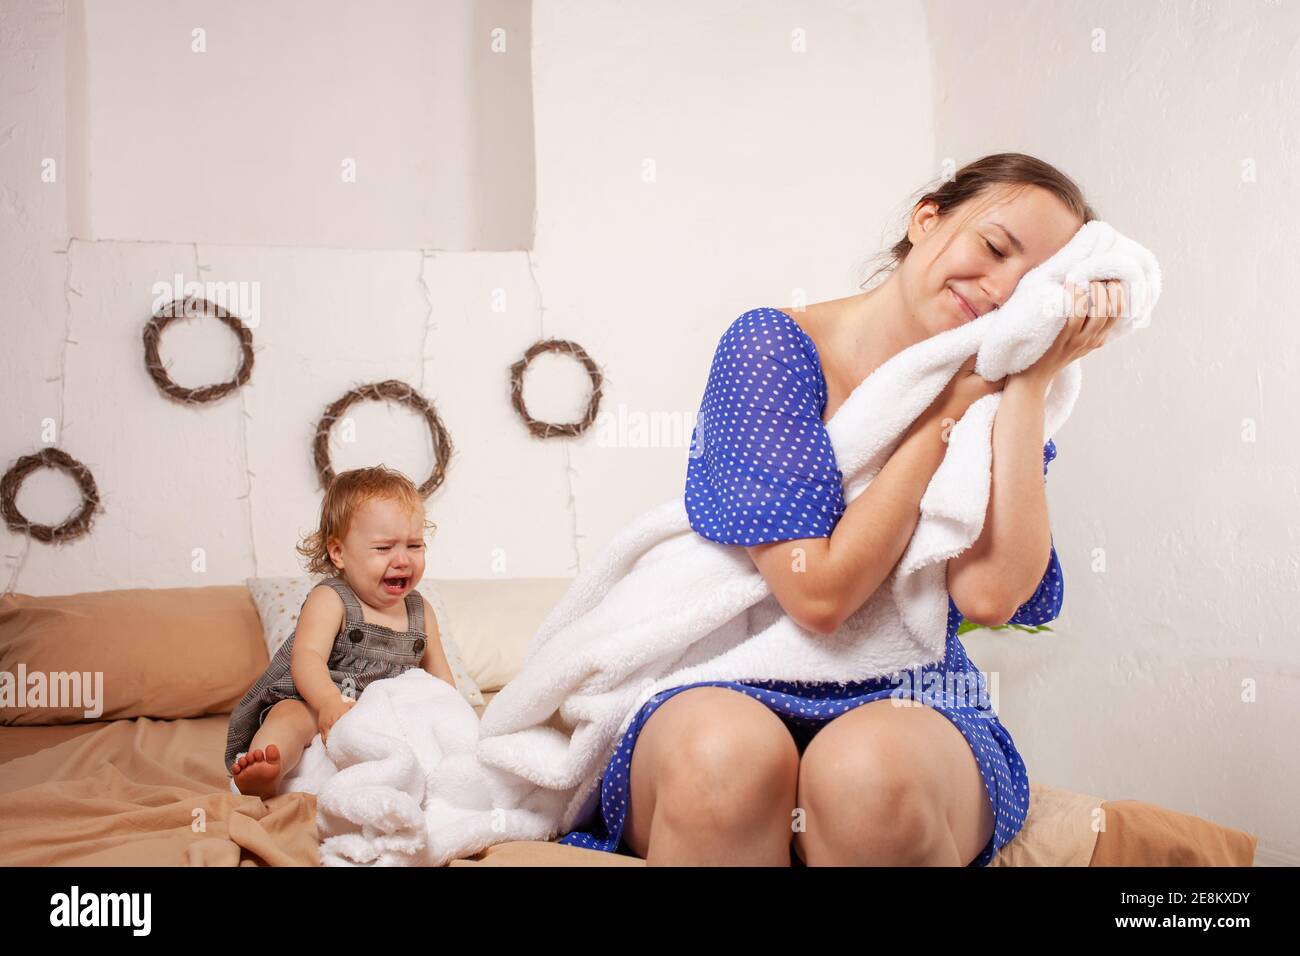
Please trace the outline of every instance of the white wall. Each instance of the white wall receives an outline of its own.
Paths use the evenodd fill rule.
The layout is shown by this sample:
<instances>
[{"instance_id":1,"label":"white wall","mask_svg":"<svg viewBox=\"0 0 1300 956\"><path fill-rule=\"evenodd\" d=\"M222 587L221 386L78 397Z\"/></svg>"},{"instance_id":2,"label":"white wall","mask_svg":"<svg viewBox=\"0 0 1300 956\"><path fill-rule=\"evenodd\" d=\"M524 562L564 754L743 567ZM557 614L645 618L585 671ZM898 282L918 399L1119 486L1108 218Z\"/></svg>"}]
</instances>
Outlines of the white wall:
<instances>
[{"instance_id":1,"label":"white wall","mask_svg":"<svg viewBox=\"0 0 1300 956\"><path fill-rule=\"evenodd\" d=\"M1300 120L1292 106L1300 93L1300 7L1293 3L1035 4L1003 0L975 5L926 2L934 74L936 157L969 158L1011 147L1057 163L1082 184L1100 216L1158 253L1165 287L1151 325L1110 354L1104 349L1084 359L1084 386L1048 474L1049 512L1065 581L1064 609L1052 635L971 635L966 647L981 667L1001 674L1001 713L1035 778L1104 797L1147 800L1258 833L1261 859L1300 864L1300 765L1292 737L1300 721L1300 656L1291 615L1299 579L1300 390L1294 371L1300 350L1293 290L1300 286L1300 172L1294 159Z\"/></svg>"},{"instance_id":2,"label":"white wall","mask_svg":"<svg viewBox=\"0 0 1300 956\"><path fill-rule=\"evenodd\" d=\"M933 149L928 74L887 102L881 94L926 45L920 8L910 4L815 4L795 8L778 1L715 4L671 0L632 18L626 5L576 0L535 4L533 49L537 139L538 229L533 259L548 334L575 339L607 366L605 408L634 422L650 417L693 422L719 335L738 315L755 307L818 301L855 291L860 263L882 245L882 218L917 177L928 177ZM655 449L579 442L569 446L579 549L586 559L637 513L683 491L690 424L679 447Z\"/></svg>"},{"instance_id":3,"label":"white wall","mask_svg":"<svg viewBox=\"0 0 1300 956\"><path fill-rule=\"evenodd\" d=\"M463 4L394 4L359 19L352 4L311 5L105 4L92 0L46 11L11 11L8 44L30 71L6 71L17 149L2 154L8 195L25 216L6 235L5 279L25 306L3 314L14 376L5 378L7 462L44 445L43 422L53 419L57 444L92 468L104 502L89 536L54 547L3 531L6 582L30 593L241 581L246 575L295 573L294 541L313 523L321 499L310 454L314 426L325 406L355 384L398 376L433 400L456 446L445 484L427 502L437 524L428 573L444 577L570 575L634 515L682 491L690 432L717 337L740 311L836 294L880 241L874 223L929 160L929 90L923 85L865 125L847 122L837 89L881 87L923 41L919 8L879 25L850 10L791 20L775 2L708 14L682 1L635 21L615 3L547 3L480 9L468 38ZM254 377L235 396L194 409L164 399L144 371L140 333L154 306L154 283L187 280L241 283L259 290ZM509 368L536 339L553 336L577 340L603 368L602 420L579 439L533 440L509 404ZM536 178L536 242L517 251L473 252L473 235L508 234L526 189L496 218L483 202L466 228L459 194L444 196L429 176L460 177L473 140L501 142L537 127L526 174ZM332 443L335 469L382 459L422 480L434 462L424 427L405 410L359 406L356 444ZM216 322L173 325L163 336L163 358L180 384L226 380L237 362L233 336ZM586 408L588 378L575 364L547 355L535 361L524 396L536 418L574 421ZM43 472L27 481L17 501L31 519L56 524L76 502L68 480ZM908 132L867 180L860 166L882 130ZM496 164L465 188L486 196L510 176L499 153ZM839 145L825 156L810 152L810 136L835 128ZM339 182L339 156L359 156L357 184ZM57 183L40 182L43 156L59 160ZM791 53L794 30L806 31L809 53ZM510 85L522 73L533 92ZM198 27L207 52L193 52Z\"/></svg>"},{"instance_id":4,"label":"white wall","mask_svg":"<svg viewBox=\"0 0 1300 956\"><path fill-rule=\"evenodd\" d=\"M309 18L298 4L105 4L95 1L0 7L3 333L4 464L42 447L42 420L57 422L57 444L92 467L105 501L90 536L55 548L0 529L4 581L27 594L240 581L247 575L296 573L295 541L319 505L309 447L322 407L357 382L401 376L435 402L457 447L444 487L430 497L432 577L570 575L635 515L681 491L686 442L639 448L637 427L666 421L688 436L719 332L743 310L852 295L867 257L892 241L910 195L953 162L1013 148L1056 162L1079 180L1104 217L1158 252L1166 289L1152 328L1086 360L1084 393L1059 443L1048 486L1053 531L1066 576L1066 606L1051 635L970 634L966 643L979 666L998 675L1001 712L1036 780L1116 798L1149 800L1262 834L1264 858L1300 860L1294 805L1299 771L1287 738L1300 713L1289 609L1297 578L1296 336L1287 303L1296 284L1295 102L1300 18L1293 4L949 3L664 2L645 6L551 0L468 16L465 5L315 3ZM260 284L254 379L234 397L195 410L169 403L145 376L140 341L155 282L174 276ZM533 441L508 404L507 368L533 340L554 335L582 343L605 371L603 410L632 429L595 428L576 440ZM421 479L432 461L427 439L410 414L375 405L356 411L357 443L333 443L336 468L383 458ZM163 348L180 382L223 379L235 361L231 337L213 323L169 330ZM526 396L538 417L575 418L585 404L585 378L560 360L538 362ZM33 519L58 522L74 499L59 478L31 479L18 501ZM338 184L339 157L358 155L359 191ZM496 21L509 24L507 53L484 54ZM192 27L205 27L209 53L190 53ZM40 181L44 157L59 160L59 182ZM204 548L206 572L192 571L193 548Z\"/></svg>"},{"instance_id":5,"label":"white wall","mask_svg":"<svg viewBox=\"0 0 1300 956\"><path fill-rule=\"evenodd\" d=\"M532 130L528 90L528 5L507 0L388 0L379 4L186 0L115 2L73 0L71 14L84 10L83 53L67 90L69 109L87 120L67 159L80 201L73 208L72 233L76 238L388 249L431 248L458 250L528 247L532 223Z\"/></svg>"}]
</instances>

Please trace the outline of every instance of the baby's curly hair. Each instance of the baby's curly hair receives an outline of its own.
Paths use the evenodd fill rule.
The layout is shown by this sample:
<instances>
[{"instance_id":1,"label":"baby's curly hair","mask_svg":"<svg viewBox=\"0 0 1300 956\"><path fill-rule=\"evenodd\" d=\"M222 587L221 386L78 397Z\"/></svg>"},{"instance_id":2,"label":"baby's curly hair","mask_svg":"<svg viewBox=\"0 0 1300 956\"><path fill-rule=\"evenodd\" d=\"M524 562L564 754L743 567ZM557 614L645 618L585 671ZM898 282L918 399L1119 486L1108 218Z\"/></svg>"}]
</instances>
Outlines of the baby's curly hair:
<instances>
[{"instance_id":1,"label":"baby's curly hair","mask_svg":"<svg viewBox=\"0 0 1300 956\"><path fill-rule=\"evenodd\" d=\"M426 530L436 530L436 525L425 516L423 500L413 482L402 473L382 465L343 471L331 481L323 497L318 528L299 542L296 549L305 560L307 572L314 574L337 575L338 570L330 559L328 547L331 540L343 540L358 506L371 498L396 500L421 516Z\"/></svg>"}]
</instances>

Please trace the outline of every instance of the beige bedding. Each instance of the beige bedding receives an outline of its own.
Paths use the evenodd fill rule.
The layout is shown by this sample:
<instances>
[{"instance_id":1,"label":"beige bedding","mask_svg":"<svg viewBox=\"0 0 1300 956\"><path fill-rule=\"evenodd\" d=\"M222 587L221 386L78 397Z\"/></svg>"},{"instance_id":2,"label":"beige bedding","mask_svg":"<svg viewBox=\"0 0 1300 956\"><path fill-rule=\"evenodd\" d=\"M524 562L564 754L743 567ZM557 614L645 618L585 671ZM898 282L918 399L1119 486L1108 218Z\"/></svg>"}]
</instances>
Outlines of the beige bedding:
<instances>
[{"instance_id":1,"label":"beige bedding","mask_svg":"<svg viewBox=\"0 0 1300 956\"><path fill-rule=\"evenodd\" d=\"M225 714L168 721L141 718L58 726L0 728L0 865L165 865L169 866L318 865L314 796L290 793L266 801L231 794L221 762L228 718ZM1251 865L1256 845L1254 836L1195 817L1132 800L1109 801L1031 782L1030 814L1019 835L993 859L991 866L1111 866ZM450 865L644 866L642 859L548 842L502 843Z\"/></svg>"},{"instance_id":2,"label":"beige bedding","mask_svg":"<svg viewBox=\"0 0 1300 956\"><path fill-rule=\"evenodd\" d=\"M316 865L315 798L305 794L285 794L267 801L231 794L220 764L226 735L227 715L164 721L142 718L112 721L0 765L0 863L7 865L178 865L209 866L264 865ZM24 734L24 744L39 744L39 733L68 730L64 727L3 728L0 737ZM10 751L21 743L7 740Z\"/></svg>"}]
</instances>

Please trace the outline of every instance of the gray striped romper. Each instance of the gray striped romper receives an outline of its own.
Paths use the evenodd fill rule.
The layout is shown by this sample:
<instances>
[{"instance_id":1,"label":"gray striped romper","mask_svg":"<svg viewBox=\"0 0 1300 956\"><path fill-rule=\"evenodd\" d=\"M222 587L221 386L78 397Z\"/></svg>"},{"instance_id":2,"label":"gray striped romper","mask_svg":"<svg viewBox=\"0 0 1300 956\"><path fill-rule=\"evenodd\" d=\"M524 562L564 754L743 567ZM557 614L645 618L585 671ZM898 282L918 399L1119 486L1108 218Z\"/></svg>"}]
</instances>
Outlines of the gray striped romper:
<instances>
[{"instance_id":1,"label":"gray striped romper","mask_svg":"<svg viewBox=\"0 0 1300 956\"><path fill-rule=\"evenodd\" d=\"M395 676L420 665L426 645L423 598L413 588L404 598L408 617L408 631L402 632L363 620L362 606L353 589L339 576L332 576L316 586L331 586L343 599L346 615L327 662L330 677L346 696L357 698L372 681ZM296 689L291 672L291 658L296 629L277 650L264 673L245 694L231 713L224 762L228 776L235 760L246 751L270 708L283 699L303 699Z\"/></svg>"}]
</instances>

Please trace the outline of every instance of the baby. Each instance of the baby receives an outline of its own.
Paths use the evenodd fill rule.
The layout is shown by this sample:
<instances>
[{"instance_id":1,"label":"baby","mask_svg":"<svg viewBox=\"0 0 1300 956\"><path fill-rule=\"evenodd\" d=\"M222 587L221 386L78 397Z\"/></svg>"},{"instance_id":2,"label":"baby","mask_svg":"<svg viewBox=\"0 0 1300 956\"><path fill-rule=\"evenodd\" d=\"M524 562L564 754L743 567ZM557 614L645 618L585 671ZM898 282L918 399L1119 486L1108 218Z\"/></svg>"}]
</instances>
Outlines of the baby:
<instances>
[{"instance_id":1,"label":"baby","mask_svg":"<svg viewBox=\"0 0 1300 956\"><path fill-rule=\"evenodd\" d=\"M312 588L302 606L296 628L274 654L265 673L249 689L231 715L224 761L242 794L268 797L277 794L280 782L296 765L318 731L325 742L334 723L353 706L367 684L418 667L456 687L454 678L443 650L433 609L415 589L424 572L425 511L418 490L407 477L382 465L343 472L331 482L323 498L318 529L297 547L307 560L309 572L332 575Z\"/></svg>"}]
</instances>

